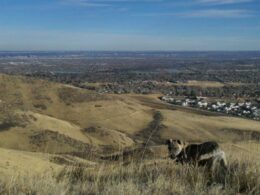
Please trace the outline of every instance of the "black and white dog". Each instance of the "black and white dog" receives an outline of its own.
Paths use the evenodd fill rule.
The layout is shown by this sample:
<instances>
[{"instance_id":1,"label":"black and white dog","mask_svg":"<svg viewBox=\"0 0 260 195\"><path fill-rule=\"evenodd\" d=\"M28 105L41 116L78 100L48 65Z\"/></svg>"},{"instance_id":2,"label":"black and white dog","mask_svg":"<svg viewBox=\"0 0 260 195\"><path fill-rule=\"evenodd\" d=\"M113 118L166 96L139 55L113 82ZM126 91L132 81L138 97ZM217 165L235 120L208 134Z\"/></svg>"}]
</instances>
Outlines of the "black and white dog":
<instances>
[{"instance_id":1,"label":"black and white dog","mask_svg":"<svg viewBox=\"0 0 260 195\"><path fill-rule=\"evenodd\" d=\"M226 169L227 167L227 163L224 151L221 150L218 143L211 141L213 142L206 142L199 144L185 144L183 141L179 140L174 140L170 139L165 142L168 146L169 154L170 158L180 163L188 163L203 166L207 165L210 169L214 170L216 167L220 167L220 166Z\"/></svg>"}]
</instances>

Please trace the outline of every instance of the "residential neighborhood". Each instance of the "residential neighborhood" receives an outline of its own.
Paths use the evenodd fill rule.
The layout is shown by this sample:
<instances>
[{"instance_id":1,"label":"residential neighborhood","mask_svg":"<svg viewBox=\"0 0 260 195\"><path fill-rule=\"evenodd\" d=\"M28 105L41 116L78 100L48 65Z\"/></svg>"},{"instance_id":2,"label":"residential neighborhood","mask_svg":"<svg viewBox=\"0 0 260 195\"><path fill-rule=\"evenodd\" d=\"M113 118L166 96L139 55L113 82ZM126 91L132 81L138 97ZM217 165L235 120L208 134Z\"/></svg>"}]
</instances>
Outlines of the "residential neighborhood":
<instances>
[{"instance_id":1,"label":"residential neighborhood","mask_svg":"<svg viewBox=\"0 0 260 195\"><path fill-rule=\"evenodd\" d=\"M238 102L234 102L214 101L209 101L207 97L194 97L176 98L169 96L164 96L160 98L160 99L165 102L176 105L178 105L186 107L192 107L196 108L203 109L215 112L219 112L236 116L249 118L252 119L256 120L260 120L260 108L259 103L250 101Z\"/></svg>"}]
</instances>

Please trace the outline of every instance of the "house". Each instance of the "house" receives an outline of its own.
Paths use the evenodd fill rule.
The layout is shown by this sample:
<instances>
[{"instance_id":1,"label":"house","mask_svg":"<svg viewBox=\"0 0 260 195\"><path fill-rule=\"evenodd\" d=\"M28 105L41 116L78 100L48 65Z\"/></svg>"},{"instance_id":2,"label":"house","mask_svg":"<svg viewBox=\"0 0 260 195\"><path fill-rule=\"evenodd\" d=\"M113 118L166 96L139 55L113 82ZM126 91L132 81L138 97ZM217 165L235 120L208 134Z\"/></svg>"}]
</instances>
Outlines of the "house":
<instances>
[{"instance_id":1,"label":"house","mask_svg":"<svg viewBox=\"0 0 260 195\"><path fill-rule=\"evenodd\" d=\"M199 101L198 104L199 107L202 108L204 107L205 109L208 105L208 103L207 102L203 102Z\"/></svg>"},{"instance_id":2,"label":"house","mask_svg":"<svg viewBox=\"0 0 260 195\"><path fill-rule=\"evenodd\" d=\"M227 103L221 102L217 102L217 106L220 107L224 107L226 104Z\"/></svg>"},{"instance_id":3,"label":"house","mask_svg":"<svg viewBox=\"0 0 260 195\"><path fill-rule=\"evenodd\" d=\"M241 107L245 105L245 103L238 103L238 106Z\"/></svg>"},{"instance_id":4,"label":"house","mask_svg":"<svg viewBox=\"0 0 260 195\"><path fill-rule=\"evenodd\" d=\"M172 103L176 100L174 98L166 96L163 96L161 99L164 101L171 103Z\"/></svg>"},{"instance_id":5,"label":"house","mask_svg":"<svg viewBox=\"0 0 260 195\"><path fill-rule=\"evenodd\" d=\"M184 107L189 106L188 102L186 101L182 103L182 106L186 106Z\"/></svg>"},{"instance_id":6,"label":"house","mask_svg":"<svg viewBox=\"0 0 260 195\"><path fill-rule=\"evenodd\" d=\"M254 116L256 117L260 117L260 109L256 109L254 112Z\"/></svg>"},{"instance_id":7,"label":"house","mask_svg":"<svg viewBox=\"0 0 260 195\"><path fill-rule=\"evenodd\" d=\"M226 114L227 113L229 112L233 109L230 107L225 107Z\"/></svg>"},{"instance_id":8,"label":"house","mask_svg":"<svg viewBox=\"0 0 260 195\"><path fill-rule=\"evenodd\" d=\"M211 108L212 106L212 110L213 108L215 110L219 108L216 104L212 104Z\"/></svg>"},{"instance_id":9,"label":"house","mask_svg":"<svg viewBox=\"0 0 260 195\"><path fill-rule=\"evenodd\" d=\"M177 105L182 105L182 101L180 100L176 100L175 103Z\"/></svg>"},{"instance_id":10,"label":"house","mask_svg":"<svg viewBox=\"0 0 260 195\"><path fill-rule=\"evenodd\" d=\"M186 102L188 106L196 106L197 104L197 100L196 99L192 99L186 98L185 101Z\"/></svg>"}]
</instances>

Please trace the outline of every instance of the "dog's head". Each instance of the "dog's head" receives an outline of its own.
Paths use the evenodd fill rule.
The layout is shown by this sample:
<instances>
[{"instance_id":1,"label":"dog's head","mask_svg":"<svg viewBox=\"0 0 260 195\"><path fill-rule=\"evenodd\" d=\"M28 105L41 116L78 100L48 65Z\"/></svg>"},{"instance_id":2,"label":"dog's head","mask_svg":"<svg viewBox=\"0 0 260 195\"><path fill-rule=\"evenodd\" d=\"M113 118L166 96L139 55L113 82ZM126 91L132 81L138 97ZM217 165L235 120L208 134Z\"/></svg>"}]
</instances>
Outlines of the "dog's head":
<instances>
[{"instance_id":1,"label":"dog's head","mask_svg":"<svg viewBox=\"0 0 260 195\"><path fill-rule=\"evenodd\" d=\"M168 148L170 155L171 158L174 159L180 154L183 149L185 145L183 141L179 140L168 139L167 141L166 139L166 145L168 145Z\"/></svg>"}]
</instances>

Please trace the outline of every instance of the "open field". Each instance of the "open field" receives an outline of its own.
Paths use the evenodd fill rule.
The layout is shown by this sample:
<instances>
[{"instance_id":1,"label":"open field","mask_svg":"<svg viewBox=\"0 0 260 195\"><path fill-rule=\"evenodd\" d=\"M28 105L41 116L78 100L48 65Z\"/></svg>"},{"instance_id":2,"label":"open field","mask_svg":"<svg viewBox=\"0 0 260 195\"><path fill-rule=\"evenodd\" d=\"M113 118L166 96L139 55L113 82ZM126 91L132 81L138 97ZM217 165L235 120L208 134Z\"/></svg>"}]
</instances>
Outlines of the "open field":
<instances>
[{"instance_id":1,"label":"open field","mask_svg":"<svg viewBox=\"0 0 260 195\"><path fill-rule=\"evenodd\" d=\"M17 76L0 75L0 182L0 193L9 194L22 191L26 194L45 194L49 192L53 194L72 194L85 193L122 194L119 192L126 192L140 194L165 194L169 193L188 194L192 192L196 194L245 193L258 194L259 190L259 158L260 122L213 113L195 109L169 105L158 100L158 95L126 95L102 94L84 89L42 80ZM230 168L230 172L226 176L226 186L223 190L223 183L219 183L218 177L214 178L212 184L207 183L209 179L205 171L175 164L166 158L168 154L164 141L169 138L181 139L191 142L199 142L211 140L218 141L227 154ZM116 154L119 158L115 159L108 158Z\"/></svg>"},{"instance_id":2,"label":"open field","mask_svg":"<svg viewBox=\"0 0 260 195\"><path fill-rule=\"evenodd\" d=\"M213 81L200 81L194 80L190 80L186 82L180 82L173 85L182 86L188 86L199 87L206 88L210 87L213 88L217 88L227 86L239 86L246 85L246 83L233 82L229 82L225 83Z\"/></svg>"},{"instance_id":3,"label":"open field","mask_svg":"<svg viewBox=\"0 0 260 195\"><path fill-rule=\"evenodd\" d=\"M199 81L191 80L186 83L178 83L175 85L186 86L194 86L205 87L203 88L208 87L223 87L224 85L223 83L217 82L203 81Z\"/></svg>"}]
</instances>

